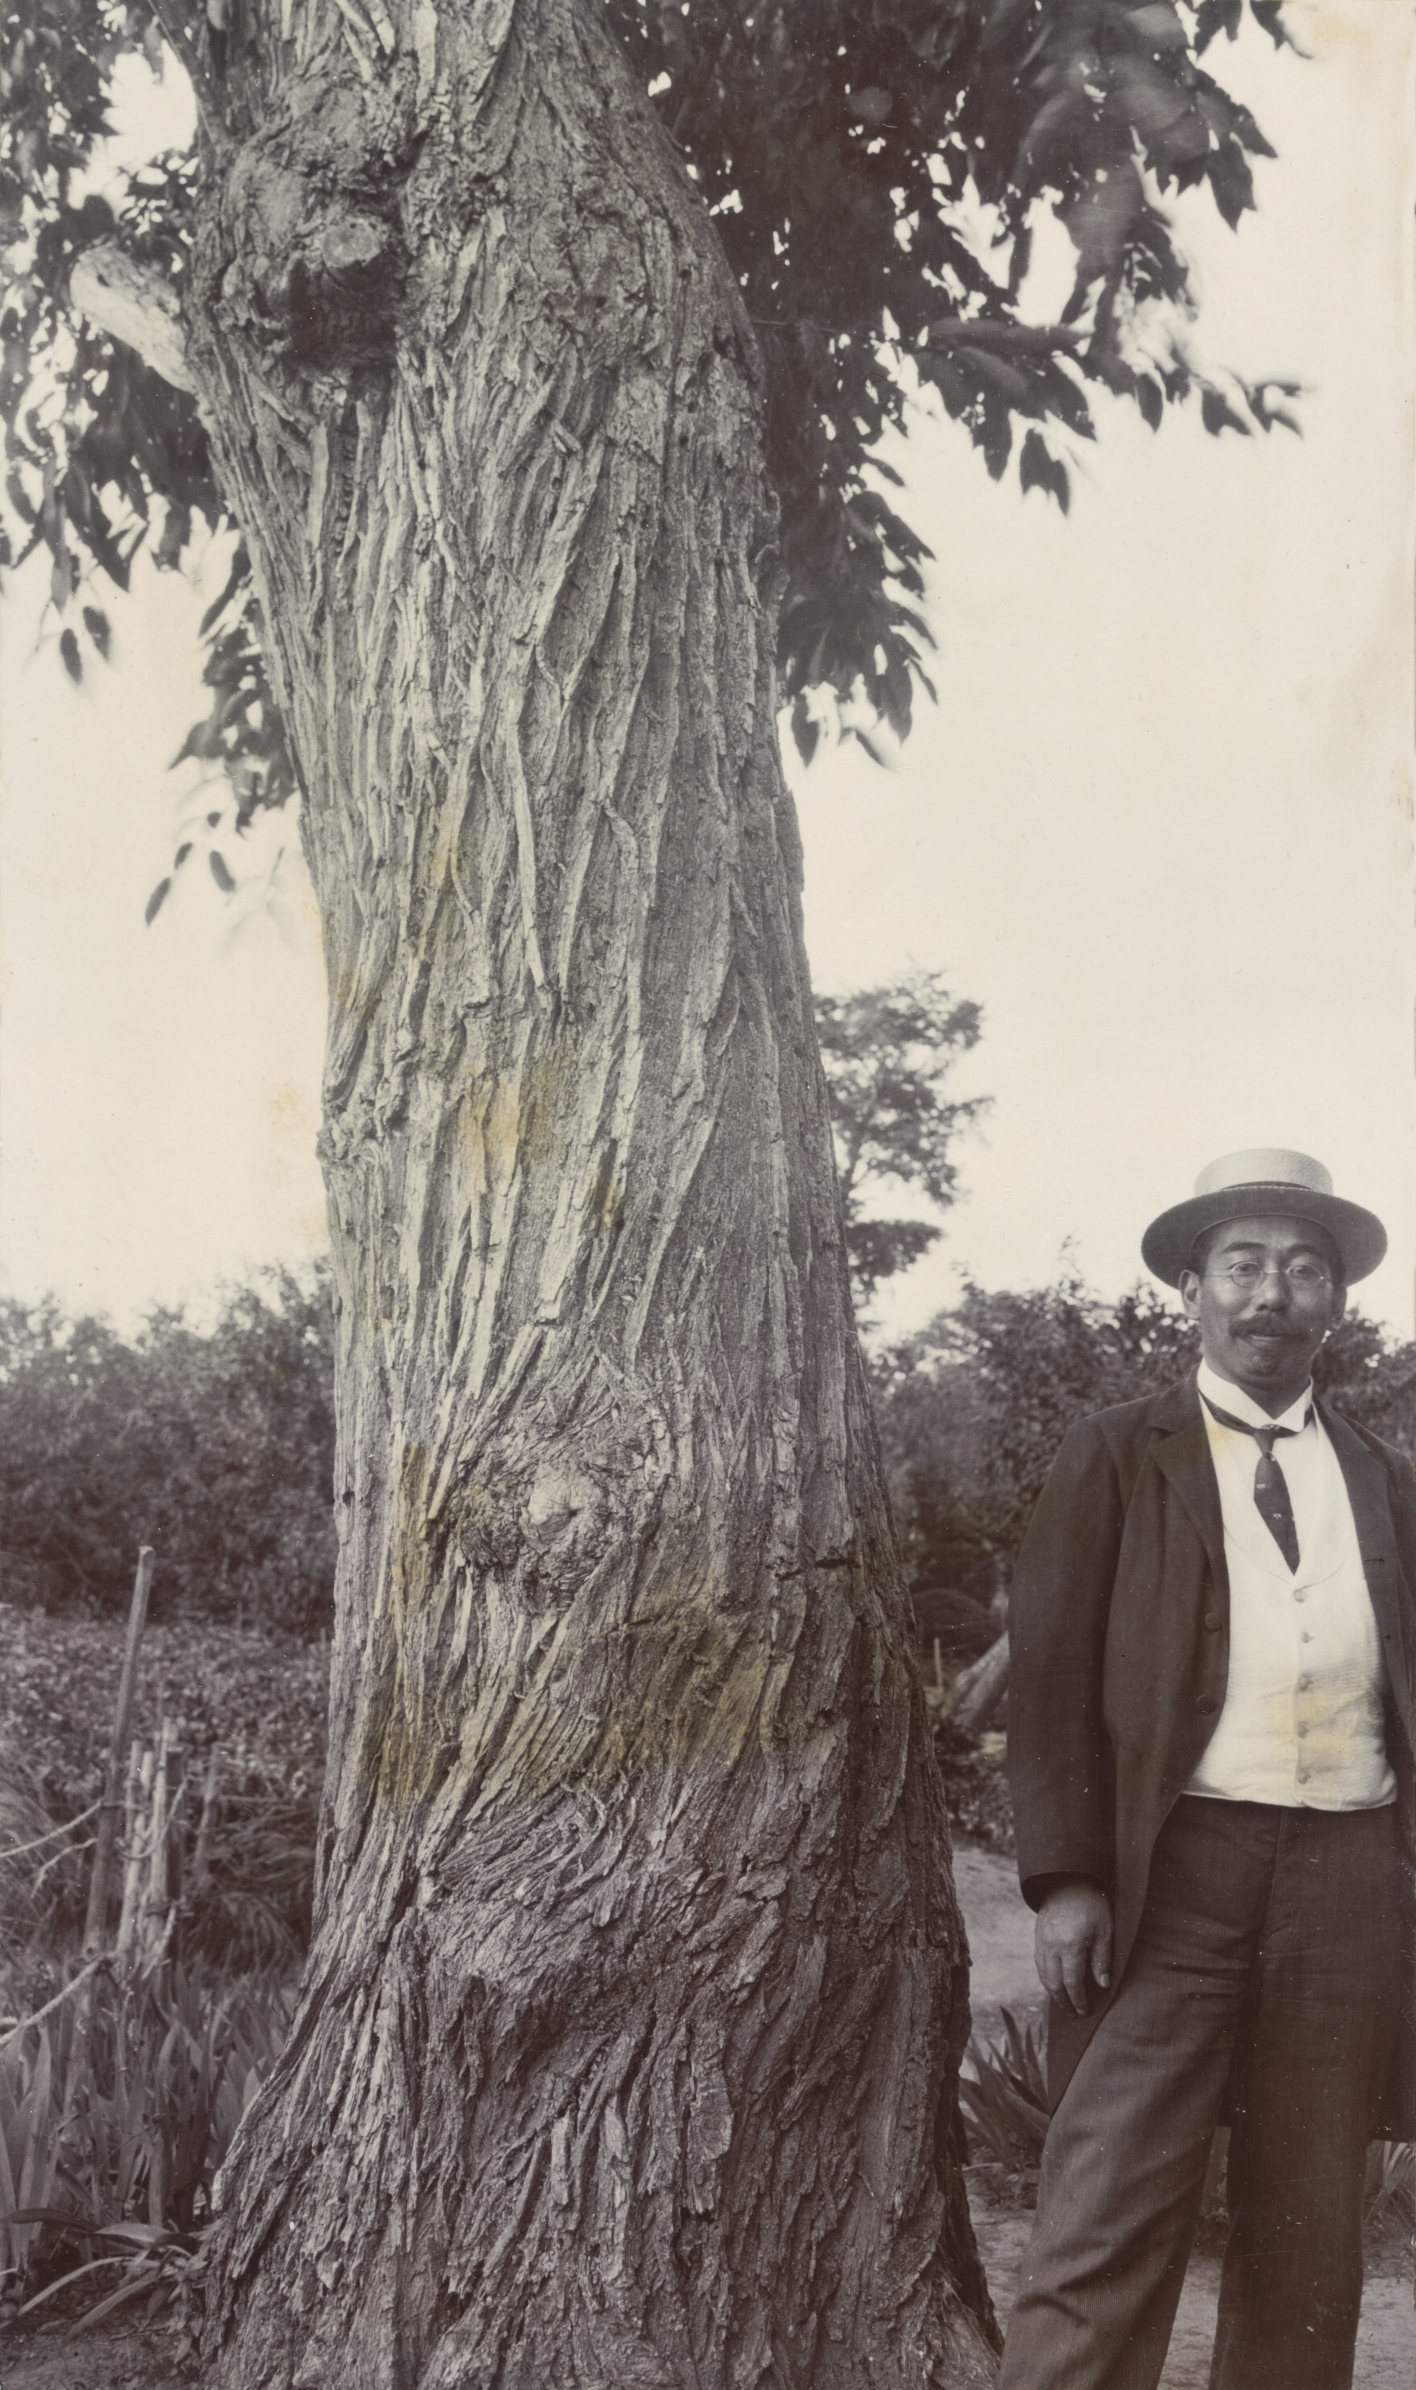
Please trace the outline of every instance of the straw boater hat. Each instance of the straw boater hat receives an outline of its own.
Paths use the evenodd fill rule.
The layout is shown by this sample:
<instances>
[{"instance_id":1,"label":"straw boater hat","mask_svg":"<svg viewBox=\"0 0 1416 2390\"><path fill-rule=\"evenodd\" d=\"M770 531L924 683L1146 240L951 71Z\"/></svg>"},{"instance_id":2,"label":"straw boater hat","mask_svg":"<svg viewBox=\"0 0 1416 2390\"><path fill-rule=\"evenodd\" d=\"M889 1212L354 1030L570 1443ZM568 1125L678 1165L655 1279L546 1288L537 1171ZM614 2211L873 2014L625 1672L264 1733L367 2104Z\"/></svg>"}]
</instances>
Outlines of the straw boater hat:
<instances>
[{"instance_id":1,"label":"straw boater hat","mask_svg":"<svg viewBox=\"0 0 1416 2390\"><path fill-rule=\"evenodd\" d=\"M1385 1229L1373 1213L1333 1194L1331 1173L1310 1155L1278 1149L1255 1149L1226 1155L1206 1167L1197 1178L1193 1197L1165 1211L1146 1229L1141 1250L1148 1268L1168 1285L1177 1286L1181 1271L1188 1267L1195 1240L1204 1231L1232 1218L1280 1215L1319 1225L1337 1247L1349 1284L1366 1276L1379 1265L1388 1247Z\"/></svg>"}]
</instances>

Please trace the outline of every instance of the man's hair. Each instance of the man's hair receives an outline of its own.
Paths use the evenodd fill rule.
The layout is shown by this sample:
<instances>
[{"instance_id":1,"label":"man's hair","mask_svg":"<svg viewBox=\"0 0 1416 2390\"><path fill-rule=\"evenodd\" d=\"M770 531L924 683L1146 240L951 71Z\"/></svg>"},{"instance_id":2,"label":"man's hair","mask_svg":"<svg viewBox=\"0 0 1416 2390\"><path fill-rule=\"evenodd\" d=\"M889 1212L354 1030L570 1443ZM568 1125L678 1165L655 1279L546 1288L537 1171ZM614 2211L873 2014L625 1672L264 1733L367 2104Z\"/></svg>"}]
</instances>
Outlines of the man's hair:
<instances>
[{"instance_id":1,"label":"man's hair","mask_svg":"<svg viewBox=\"0 0 1416 2390\"><path fill-rule=\"evenodd\" d=\"M1335 1241L1328 1232L1316 1223L1304 1221L1303 1225L1316 1249L1322 1252L1328 1263L1335 1289L1346 1292L1346 1277L1342 1257ZM1202 1276L1214 1247L1224 1230L1232 1225L1232 1221L1221 1221L1200 1232L1191 1245L1188 1265L1197 1275Z\"/></svg>"}]
</instances>

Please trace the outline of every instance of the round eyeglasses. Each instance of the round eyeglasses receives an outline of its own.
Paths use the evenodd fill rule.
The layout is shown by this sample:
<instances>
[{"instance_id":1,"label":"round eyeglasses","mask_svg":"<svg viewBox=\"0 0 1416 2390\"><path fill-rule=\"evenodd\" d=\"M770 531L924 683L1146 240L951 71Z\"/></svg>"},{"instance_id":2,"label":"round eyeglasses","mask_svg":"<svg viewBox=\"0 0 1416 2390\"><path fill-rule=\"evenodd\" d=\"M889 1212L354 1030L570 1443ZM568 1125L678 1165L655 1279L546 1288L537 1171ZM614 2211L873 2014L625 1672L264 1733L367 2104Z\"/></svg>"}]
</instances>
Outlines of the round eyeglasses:
<instances>
[{"instance_id":1,"label":"round eyeglasses","mask_svg":"<svg viewBox=\"0 0 1416 2390\"><path fill-rule=\"evenodd\" d=\"M1250 1259L1241 1259L1215 1265L1215 1275L1227 1277L1240 1292L1252 1292L1272 1274L1281 1278L1295 1295L1314 1295L1332 1284L1330 1272L1320 1264L1309 1259L1301 1258L1282 1265L1263 1263Z\"/></svg>"}]
</instances>

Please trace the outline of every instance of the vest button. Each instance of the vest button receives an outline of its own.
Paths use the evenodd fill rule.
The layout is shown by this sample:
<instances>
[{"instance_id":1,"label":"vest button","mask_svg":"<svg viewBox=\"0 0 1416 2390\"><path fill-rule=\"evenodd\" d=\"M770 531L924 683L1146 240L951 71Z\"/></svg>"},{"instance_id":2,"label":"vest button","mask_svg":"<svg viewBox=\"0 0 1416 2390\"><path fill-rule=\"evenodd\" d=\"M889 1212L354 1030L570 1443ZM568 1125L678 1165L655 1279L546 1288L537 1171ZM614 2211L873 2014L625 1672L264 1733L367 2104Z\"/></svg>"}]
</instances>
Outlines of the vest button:
<instances>
[{"instance_id":1,"label":"vest button","mask_svg":"<svg viewBox=\"0 0 1416 2390\"><path fill-rule=\"evenodd\" d=\"M1198 1713L1205 1716L1213 1715L1217 1710L1219 1705L1216 1699L1207 1695L1200 1695L1195 1702L1195 1708Z\"/></svg>"},{"instance_id":2,"label":"vest button","mask_svg":"<svg viewBox=\"0 0 1416 2390\"><path fill-rule=\"evenodd\" d=\"M1203 1615L1203 1624L1206 1629L1213 1632L1221 1629L1223 1621L1221 1612L1217 1610L1210 1610Z\"/></svg>"}]
</instances>

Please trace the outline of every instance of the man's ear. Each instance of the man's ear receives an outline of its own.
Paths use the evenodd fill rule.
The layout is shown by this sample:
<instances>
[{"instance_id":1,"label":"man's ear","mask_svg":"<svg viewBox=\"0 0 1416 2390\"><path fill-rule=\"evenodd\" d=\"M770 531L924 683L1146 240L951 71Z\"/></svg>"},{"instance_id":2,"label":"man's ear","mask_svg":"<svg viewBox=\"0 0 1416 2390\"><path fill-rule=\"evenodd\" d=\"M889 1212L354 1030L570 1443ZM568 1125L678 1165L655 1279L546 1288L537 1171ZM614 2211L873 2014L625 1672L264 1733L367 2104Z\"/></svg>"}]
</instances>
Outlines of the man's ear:
<instances>
[{"instance_id":1,"label":"man's ear","mask_svg":"<svg viewBox=\"0 0 1416 2390\"><path fill-rule=\"evenodd\" d=\"M1348 1302L1348 1290L1343 1286L1334 1288L1333 1311L1325 1333L1331 1333L1341 1322L1345 1315Z\"/></svg>"},{"instance_id":2,"label":"man's ear","mask_svg":"<svg viewBox=\"0 0 1416 2390\"><path fill-rule=\"evenodd\" d=\"M1178 1286L1187 1317L1193 1322L1199 1322L1199 1292L1201 1281L1198 1273L1188 1267L1181 1271Z\"/></svg>"}]
</instances>

